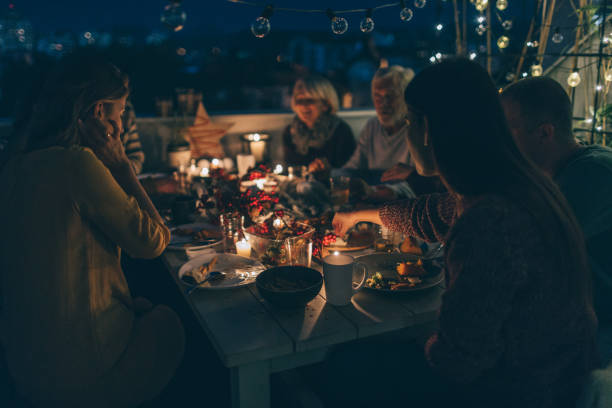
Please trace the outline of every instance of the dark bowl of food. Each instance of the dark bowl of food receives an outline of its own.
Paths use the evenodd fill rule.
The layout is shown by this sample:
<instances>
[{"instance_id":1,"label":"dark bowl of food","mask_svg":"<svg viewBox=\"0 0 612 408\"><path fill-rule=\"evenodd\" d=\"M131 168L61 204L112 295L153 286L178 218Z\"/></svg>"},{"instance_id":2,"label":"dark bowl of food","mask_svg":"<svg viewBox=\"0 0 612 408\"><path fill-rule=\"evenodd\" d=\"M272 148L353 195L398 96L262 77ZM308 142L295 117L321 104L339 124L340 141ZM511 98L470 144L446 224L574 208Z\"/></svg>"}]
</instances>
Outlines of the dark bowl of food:
<instances>
[{"instance_id":1,"label":"dark bowl of food","mask_svg":"<svg viewBox=\"0 0 612 408\"><path fill-rule=\"evenodd\" d=\"M322 286L323 280L322 275L316 270L302 266L280 266L268 269L259 274L256 279L256 286L263 297L271 303L283 307L297 307L304 306L318 294Z\"/></svg>"}]
</instances>

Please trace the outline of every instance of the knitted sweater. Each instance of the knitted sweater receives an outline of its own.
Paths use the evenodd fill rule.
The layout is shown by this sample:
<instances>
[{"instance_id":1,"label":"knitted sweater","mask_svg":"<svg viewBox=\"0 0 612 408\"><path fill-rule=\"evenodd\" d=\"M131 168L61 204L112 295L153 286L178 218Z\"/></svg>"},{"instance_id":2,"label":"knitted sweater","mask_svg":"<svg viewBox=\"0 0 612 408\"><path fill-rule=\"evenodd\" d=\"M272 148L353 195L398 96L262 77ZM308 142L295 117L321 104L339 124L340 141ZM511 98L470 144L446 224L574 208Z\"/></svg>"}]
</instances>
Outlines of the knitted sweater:
<instances>
[{"instance_id":1,"label":"knitted sweater","mask_svg":"<svg viewBox=\"0 0 612 408\"><path fill-rule=\"evenodd\" d=\"M447 287L439 314L439 331L428 340L425 353L432 368L453 382L462 384L474 406L519 407L568 407L573 406L582 381L590 369L595 368L596 358L595 343L596 321L592 310L567 278L567 266L560 263L558 255L562 242L547 242L540 230L537 220L522 208L500 197L486 196L464 210L461 216L446 214L446 225L452 225L447 237L446 264ZM441 231L420 227L433 224L415 222L404 226L424 237L440 237ZM384 222L401 221L401 217L388 209L382 217ZM404 210L410 215L415 205L428 206L426 199ZM426 217L435 217L444 212L425 212Z\"/></svg>"}]
</instances>

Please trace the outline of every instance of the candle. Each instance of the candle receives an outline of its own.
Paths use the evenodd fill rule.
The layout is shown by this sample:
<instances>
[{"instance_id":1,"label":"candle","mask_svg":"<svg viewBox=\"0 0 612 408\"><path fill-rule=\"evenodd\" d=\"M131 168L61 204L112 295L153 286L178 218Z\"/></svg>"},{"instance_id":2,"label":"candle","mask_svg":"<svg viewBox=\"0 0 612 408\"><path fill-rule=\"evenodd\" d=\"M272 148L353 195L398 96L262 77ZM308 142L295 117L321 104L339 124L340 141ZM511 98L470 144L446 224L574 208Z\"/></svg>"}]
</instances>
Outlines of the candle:
<instances>
[{"instance_id":1,"label":"candle","mask_svg":"<svg viewBox=\"0 0 612 408\"><path fill-rule=\"evenodd\" d=\"M220 160L216 158L213 158L211 162L211 168L214 169L220 168L222 167L221 164L222 164Z\"/></svg>"},{"instance_id":2,"label":"candle","mask_svg":"<svg viewBox=\"0 0 612 408\"><path fill-rule=\"evenodd\" d=\"M280 218L276 218L273 222L273 226L275 229L279 229L281 228L283 223L281 219Z\"/></svg>"},{"instance_id":3,"label":"candle","mask_svg":"<svg viewBox=\"0 0 612 408\"><path fill-rule=\"evenodd\" d=\"M250 142L250 146L251 152L255 158L256 162L261 162L263 161L265 146L265 141L259 140L258 141L254 141Z\"/></svg>"},{"instance_id":4,"label":"candle","mask_svg":"<svg viewBox=\"0 0 612 408\"><path fill-rule=\"evenodd\" d=\"M245 257L250 257L251 253L251 246L249 242L245 239L244 238L237 242L236 243L236 247L237 255Z\"/></svg>"},{"instance_id":5,"label":"candle","mask_svg":"<svg viewBox=\"0 0 612 408\"><path fill-rule=\"evenodd\" d=\"M288 168L288 177L290 180L293 179L294 175L294 168L290 166Z\"/></svg>"},{"instance_id":6,"label":"candle","mask_svg":"<svg viewBox=\"0 0 612 408\"><path fill-rule=\"evenodd\" d=\"M209 177L209 168L202 168L201 173L200 171L200 176L203 177Z\"/></svg>"}]
</instances>

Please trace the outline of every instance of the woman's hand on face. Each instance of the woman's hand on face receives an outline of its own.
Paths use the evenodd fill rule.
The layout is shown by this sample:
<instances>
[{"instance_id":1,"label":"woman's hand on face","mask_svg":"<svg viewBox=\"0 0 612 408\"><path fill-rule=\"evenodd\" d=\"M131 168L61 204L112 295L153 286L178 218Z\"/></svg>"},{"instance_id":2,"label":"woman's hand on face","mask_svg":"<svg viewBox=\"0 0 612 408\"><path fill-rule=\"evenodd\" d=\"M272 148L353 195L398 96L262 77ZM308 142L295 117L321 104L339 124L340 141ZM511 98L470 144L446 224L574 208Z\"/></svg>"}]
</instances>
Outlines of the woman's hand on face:
<instances>
[{"instance_id":1,"label":"woman's hand on face","mask_svg":"<svg viewBox=\"0 0 612 408\"><path fill-rule=\"evenodd\" d=\"M354 217L352 212L339 212L334 215L332 222L335 234L340 237L343 237L346 233L355 223Z\"/></svg>"},{"instance_id":2,"label":"woman's hand on face","mask_svg":"<svg viewBox=\"0 0 612 408\"><path fill-rule=\"evenodd\" d=\"M385 171L381 177L381 182L393 181L397 181L404 180L413 173L414 167L404 164L400 163Z\"/></svg>"},{"instance_id":3,"label":"woman's hand on face","mask_svg":"<svg viewBox=\"0 0 612 408\"><path fill-rule=\"evenodd\" d=\"M79 127L81 132L84 145L91 148L95 155L112 171L117 169L127 164L129 165L129 161L125 153L123 145L120 139L120 128L115 121L109 119L110 127L106 125L99 119L92 116L84 121L79 120Z\"/></svg>"}]
</instances>

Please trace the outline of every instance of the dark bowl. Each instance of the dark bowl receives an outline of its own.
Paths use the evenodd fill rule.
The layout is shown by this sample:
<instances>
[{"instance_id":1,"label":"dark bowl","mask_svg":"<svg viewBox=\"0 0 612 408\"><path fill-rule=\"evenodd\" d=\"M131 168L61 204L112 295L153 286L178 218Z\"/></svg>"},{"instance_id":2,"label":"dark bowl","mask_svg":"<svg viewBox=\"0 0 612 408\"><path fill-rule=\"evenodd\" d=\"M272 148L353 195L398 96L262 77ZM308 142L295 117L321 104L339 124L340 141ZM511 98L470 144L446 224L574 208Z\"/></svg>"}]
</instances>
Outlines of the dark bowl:
<instances>
[{"instance_id":1,"label":"dark bowl","mask_svg":"<svg viewBox=\"0 0 612 408\"><path fill-rule=\"evenodd\" d=\"M256 286L263 297L271 303L283 307L297 307L304 306L318 294L322 286L323 280L322 275L316 270L302 266L280 266L268 269L259 274L256 279Z\"/></svg>"}]
</instances>

